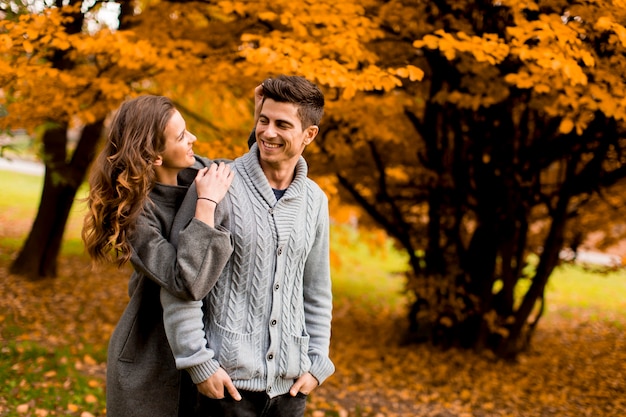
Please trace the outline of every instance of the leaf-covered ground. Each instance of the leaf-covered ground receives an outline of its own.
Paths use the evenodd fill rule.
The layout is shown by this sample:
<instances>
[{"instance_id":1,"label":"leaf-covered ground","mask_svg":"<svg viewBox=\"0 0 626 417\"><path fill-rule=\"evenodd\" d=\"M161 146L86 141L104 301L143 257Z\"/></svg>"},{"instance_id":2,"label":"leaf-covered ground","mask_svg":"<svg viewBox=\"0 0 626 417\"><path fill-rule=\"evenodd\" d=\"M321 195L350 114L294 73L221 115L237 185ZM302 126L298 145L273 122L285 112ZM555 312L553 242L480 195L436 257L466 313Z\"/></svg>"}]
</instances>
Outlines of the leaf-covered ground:
<instances>
[{"instance_id":1,"label":"leaf-covered ground","mask_svg":"<svg viewBox=\"0 0 626 417\"><path fill-rule=\"evenodd\" d=\"M307 414L311 416L359 416L386 417L399 416L466 417L509 416L538 417L626 416L626 315L621 312L571 309L555 305L540 324L530 350L513 363L497 361L488 355L456 350L441 351L426 345L402 345L404 323L402 306L389 307L357 298L340 297L335 308L331 354L337 366L337 373L311 395ZM0 246L0 379L0 416L105 416L104 379L107 340L127 300L126 289L128 270L107 269L96 274L90 271L82 256L65 256L60 259L60 278L38 282L25 282L6 272L13 250Z\"/></svg>"}]
</instances>

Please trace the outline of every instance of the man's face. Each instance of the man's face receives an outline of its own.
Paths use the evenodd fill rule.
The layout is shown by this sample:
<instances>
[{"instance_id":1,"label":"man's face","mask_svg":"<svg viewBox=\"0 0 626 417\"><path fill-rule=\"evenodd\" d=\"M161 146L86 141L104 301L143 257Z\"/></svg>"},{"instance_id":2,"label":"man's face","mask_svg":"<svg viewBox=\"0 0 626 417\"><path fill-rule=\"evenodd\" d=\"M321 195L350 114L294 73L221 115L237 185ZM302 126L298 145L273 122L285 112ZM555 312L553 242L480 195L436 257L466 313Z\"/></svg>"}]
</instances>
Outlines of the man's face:
<instances>
[{"instance_id":1,"label":"man's face","mask_svg":"<svg viewBox=\"0 0 626 417\"><path fill-rule=\"evenodd\" d=\"M301 122L297 114L298 109L295 104L278 102L267 98L263 104L256 128L256 136L262 164L270 168L278 170L287 169L293 169L306 146L313 141L318 131L318 126L310 126L303 130Z\"/></svg>"}]
</instances>

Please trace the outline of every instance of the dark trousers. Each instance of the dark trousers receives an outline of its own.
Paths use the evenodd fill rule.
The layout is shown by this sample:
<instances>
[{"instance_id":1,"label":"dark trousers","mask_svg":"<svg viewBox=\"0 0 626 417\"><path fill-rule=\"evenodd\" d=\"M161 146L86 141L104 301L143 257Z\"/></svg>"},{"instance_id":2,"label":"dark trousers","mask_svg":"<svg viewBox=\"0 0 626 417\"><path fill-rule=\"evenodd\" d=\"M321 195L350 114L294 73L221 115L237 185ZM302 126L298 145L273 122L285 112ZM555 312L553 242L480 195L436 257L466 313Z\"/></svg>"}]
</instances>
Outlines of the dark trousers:
<instances>
[{"instance_id":1,"label":"dark trousers","mask_svg":"<svg viewBox=\"0 0 626 417\"><path fill-rule=\"evenodd\" d=\"M196 400L200 394L198 392L196 386L192 381L187 371L180 371L181 376L180 381L179 408L178 417L189 417L194 415Z\"/></svg>"},{"instance_id":2,"label":"dark trousers","mask_svg":"<svg viewBox=\"0 0 626 417\"><path fill-rule=\"evenodd\" d=\"M239 391L243 400L237 402L227 393L225 398L220 400L211 399L199 394L198 407L195 417L303 417L305 412L307 396L299 392L296 397L292 397L289 393L271 398L264 392Z\"/></svg>"}]
</instances>

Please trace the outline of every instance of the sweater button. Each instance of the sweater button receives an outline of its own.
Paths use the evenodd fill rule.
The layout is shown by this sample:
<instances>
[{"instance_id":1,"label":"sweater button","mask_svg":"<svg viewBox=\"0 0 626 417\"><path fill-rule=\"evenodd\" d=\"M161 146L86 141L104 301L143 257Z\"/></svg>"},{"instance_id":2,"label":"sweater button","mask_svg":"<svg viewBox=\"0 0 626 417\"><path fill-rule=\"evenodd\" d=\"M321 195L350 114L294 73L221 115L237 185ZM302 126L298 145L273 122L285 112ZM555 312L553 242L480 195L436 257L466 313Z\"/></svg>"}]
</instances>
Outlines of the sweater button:
<instances>
[{"instance_id":1,"label":"sweater button","mask_svg":"<svg viewBox=\"0 0 626 417\"><path fill-rule=\"evenodd\" d=\"M269 353L271 354L268 354L267 358L268 360L272 360L274 358L273 354Z\"/></svg>"},{"instance_id":2,"label":"sweater button","mask_svg":"<svg viewBox=\"0 0 626 417\"><path fill-rule=\"evenodd\" d=\"M277 320L275 319L271 321L271 325L274 326L276 326L277 322Z\"/></svg>"},{"instance_id":3,"label":"sweater button","mask_svg":"<svg viewBox=\"0 0 626 417\"><path fill-rule=\"evenodd\" d=\"M284 247L280 246L277 251L278 256L280 256L282 254L283 248Z\"/></svg>"}]
</instances>

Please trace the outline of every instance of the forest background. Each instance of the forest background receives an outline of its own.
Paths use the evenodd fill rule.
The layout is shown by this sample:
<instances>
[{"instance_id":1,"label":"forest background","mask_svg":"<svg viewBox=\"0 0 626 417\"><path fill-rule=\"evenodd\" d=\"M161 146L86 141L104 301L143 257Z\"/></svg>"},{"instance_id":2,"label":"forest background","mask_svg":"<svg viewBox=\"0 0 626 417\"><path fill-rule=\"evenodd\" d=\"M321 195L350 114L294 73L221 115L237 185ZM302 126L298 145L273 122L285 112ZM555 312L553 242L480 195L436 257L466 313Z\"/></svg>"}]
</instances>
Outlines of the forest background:
<instances>
[{"instance_id":1,"label":"forest background","mask_svg":"<svg viewBox=\"0 0 626 417\"><path fill-rule=\"evenodd\" d=\"M201 141L197 152L213 156L233 157L242 153L251 124L251 91L262 79L284 72L306 76L324 88L328 107L320 136L305 153L313 176L329 195L334 222L356 225L374 239L361 239L378 249L388 237L403 255L402 282L405 296L400 315L407 335L402 341L482 353L495 367L502 360L517 361L531 349L541 319L550 308L545 290L566 249L575 257L580 248L619 251L626 229L620 219L624 202L624 154L626 7L623 1L426 1L408 0L344 2L239 1L170 2L158 1L80 2L70 1L1 2L0 45L1 127L10 134L21 128L34 137L45 169L39 209L26 237L9 261L7 284L16 280L27 288L60 274L62 240L78 191L106 131L108 117L123 99L139 94L163 94L172 97ZM624 405L613 398L624 392L624 383L612 382L602 396L608 415ZM511 410L488 401L486 415L506 415ZM460 390L460 402L477 403L471 391ZM611 382L623 377L623 367L610 366ZM541 403L563 401L568 395L544 397ZM623 338L610 342L623 354ZM344 251L333 250L333 262L338 263ZM411 369L407 358L396 370ZM413 391L401 390L403 396L413 398Z\"/></svg>"}]
</instances>

